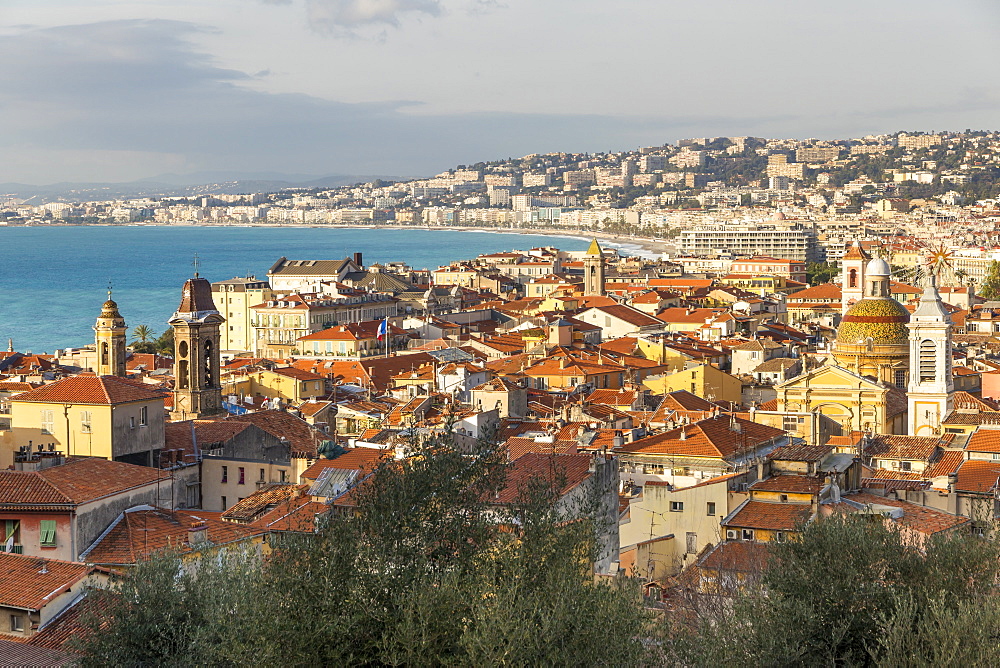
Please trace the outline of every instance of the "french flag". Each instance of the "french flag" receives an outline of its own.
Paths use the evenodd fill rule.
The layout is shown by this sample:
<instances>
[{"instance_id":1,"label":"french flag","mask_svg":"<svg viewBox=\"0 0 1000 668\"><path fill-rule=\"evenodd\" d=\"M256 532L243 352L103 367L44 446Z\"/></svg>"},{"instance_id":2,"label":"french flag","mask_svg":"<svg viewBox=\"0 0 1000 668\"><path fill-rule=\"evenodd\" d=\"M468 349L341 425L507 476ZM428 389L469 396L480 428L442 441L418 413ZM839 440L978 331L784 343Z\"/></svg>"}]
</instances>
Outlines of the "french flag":
<instances>
[{"instance_id":1,"label":"french flag","mask_svg":"<svg viewBox=\"0 0 1000 668\"><path fill-rule=\"evenodd\" d=\"M377 331L377 340L381 341L388 333L388 318L386 317L380 324Z\"/></svg>"}]
</instances>

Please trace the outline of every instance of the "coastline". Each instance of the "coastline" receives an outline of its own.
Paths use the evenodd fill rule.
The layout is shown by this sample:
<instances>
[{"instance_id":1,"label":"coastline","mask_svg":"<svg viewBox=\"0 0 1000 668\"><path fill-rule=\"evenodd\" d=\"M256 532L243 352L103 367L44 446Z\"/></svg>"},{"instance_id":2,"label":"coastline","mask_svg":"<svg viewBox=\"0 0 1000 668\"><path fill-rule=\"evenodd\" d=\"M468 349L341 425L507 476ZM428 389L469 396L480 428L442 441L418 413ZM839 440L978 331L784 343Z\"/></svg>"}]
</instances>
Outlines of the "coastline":
<instances>
[{"instance_id":1,"label":"coastline","mask_svg":"<svg viewBox=\"0 0 1000 668\"><path fill-rule=\"evenodd\" d=\"M43 225L22 225L0 226L0 230L5 228L14 229L25 227L136 227L179 228L184 227L205 228L306 228L335 230L340 229L370 229L473 232L486 233L519 234L583 240L588 241L595 238L617 248L622 255L634 255L656 259L673 247L673 243L655 238L626 236L597 231L554 230L541 228L519 228L472 226L447 226L384 224L375 225L355 224L272 223L202 224L190 222L183 223L129 223L121 224L99 223L76 224L68 223L55 223Z\"/></svg>"}]
</instances>

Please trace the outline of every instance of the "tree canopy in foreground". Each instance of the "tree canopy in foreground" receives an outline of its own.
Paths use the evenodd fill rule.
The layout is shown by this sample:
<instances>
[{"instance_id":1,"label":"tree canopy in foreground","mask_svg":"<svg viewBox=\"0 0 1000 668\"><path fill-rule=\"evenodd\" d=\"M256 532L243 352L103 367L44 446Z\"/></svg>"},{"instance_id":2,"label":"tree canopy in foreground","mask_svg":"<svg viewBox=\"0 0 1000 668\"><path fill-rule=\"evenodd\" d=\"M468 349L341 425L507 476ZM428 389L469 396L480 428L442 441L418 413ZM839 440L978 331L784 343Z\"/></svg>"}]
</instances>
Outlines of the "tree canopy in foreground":
<instances>
[{"instance_id":1,"label":"tree canopy in foreground","mask_svg":"<svg viewBox=\"0 0 1000 668\"><path fill-rule=\"evenodd\" d=\"M505 482L505 453L486 444L473 454L461 454L441 440L430 440L404 461L380 464L365 484L354 489L355 512L335 514L317 534L284 537L264 563L250 555L203 558L196 568L178 570L177 560L166 554L143 563L107 592L96 591L104 614L92 624L104 624L83 642L84 665L293 665L634 665L642 661L644 645L639 639L647 618L635 588L628 581L596 582L590 570L596 547L594 523L582 509L571 518L556 509L556 485L527 481L515 506L501 509L490 502Z\"/></svg>"}]
</instances>

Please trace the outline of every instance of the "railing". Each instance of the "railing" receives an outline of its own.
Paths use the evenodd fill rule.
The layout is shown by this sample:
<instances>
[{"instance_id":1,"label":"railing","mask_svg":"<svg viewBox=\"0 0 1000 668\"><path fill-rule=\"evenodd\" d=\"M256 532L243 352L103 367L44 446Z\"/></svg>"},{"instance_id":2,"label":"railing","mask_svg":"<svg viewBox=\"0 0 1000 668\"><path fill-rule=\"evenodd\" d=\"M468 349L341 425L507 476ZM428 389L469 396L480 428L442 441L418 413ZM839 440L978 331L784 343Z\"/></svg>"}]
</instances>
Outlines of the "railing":
<instances>
[{"instance_id":1,"label":"railing","mask_svg":"<svg viewBox=\"0 0 1000 668\"><path fill-rule=\"evenodd\" d=\"M0 544L0 552L16 554L23 554L23 545L17 544L9 546L11 547L8 550L8 546L4 544Z\"/></svg>"}]
</instances>

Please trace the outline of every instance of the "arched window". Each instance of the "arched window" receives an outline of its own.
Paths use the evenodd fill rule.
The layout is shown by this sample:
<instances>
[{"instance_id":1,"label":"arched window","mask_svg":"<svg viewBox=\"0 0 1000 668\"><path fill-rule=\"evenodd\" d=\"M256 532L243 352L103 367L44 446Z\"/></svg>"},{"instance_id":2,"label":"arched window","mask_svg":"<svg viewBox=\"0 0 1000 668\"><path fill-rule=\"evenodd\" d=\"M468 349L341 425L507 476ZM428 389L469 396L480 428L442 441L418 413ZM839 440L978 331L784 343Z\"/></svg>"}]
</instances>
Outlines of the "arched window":
<instances>
[{"instance_id":1,"label":"arched window","mask_svg":"<svg viewBox=\"0 0 1000 668\"><path fill-rule=\"evenodd\" d=\"M927 339L921 341L919 348L919 382L933 382L936 377L936 346L934 341Z\"/></svg>"},{"instance_id":2,"label":"arched window","mask_svg":"<svg viewBox=\"0 0 1000 668\"><path fill-rule=\"evenodd\" d=\"M848 286L851 288L857 288L857 269L851 269L849 273L849 277Z\"/></svg>"},{"instance_id":3,"label":"arched window","mask_svg":"<svg viewBox=\"0 0 1000 668\"><path fill-rule=\"evenodd\" d=\"M108 355L109 349L107 341L101 343L101 356L98 364L107 364L109 360L108 359Z\"/></svg>"},{"instance_id":4,"label":"arched window","mask_svg":"<svg viewBox=\"0 0 1000 668\"><path fill-rule=\"evenodd\" d=\"M209 388L214 386L213 367L212 361L213 343L209 338L203 343L204 355L204 371L205 387Z\"/></svg>"},{"instance_id":5,"label":"arched window","mask_svg":"<svg viewBox=\"0 0 1000 668\"><path fill-rule=\"evenodd\" d=\"M187 360L181 360L178 364L178 377L176 379L180 389L187 389L189 386L189 377L188 370L189 366Z\"/></svg>"}]
</instances>

